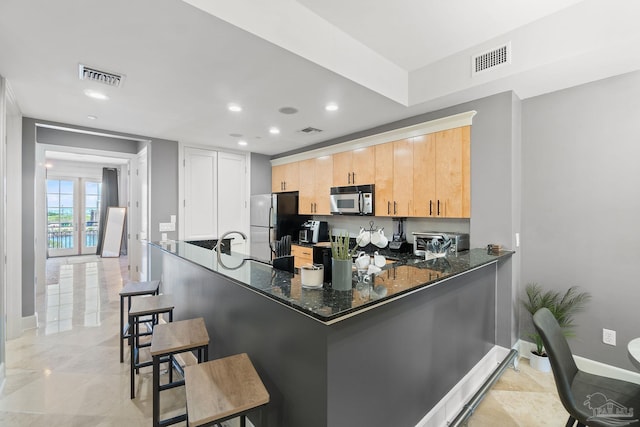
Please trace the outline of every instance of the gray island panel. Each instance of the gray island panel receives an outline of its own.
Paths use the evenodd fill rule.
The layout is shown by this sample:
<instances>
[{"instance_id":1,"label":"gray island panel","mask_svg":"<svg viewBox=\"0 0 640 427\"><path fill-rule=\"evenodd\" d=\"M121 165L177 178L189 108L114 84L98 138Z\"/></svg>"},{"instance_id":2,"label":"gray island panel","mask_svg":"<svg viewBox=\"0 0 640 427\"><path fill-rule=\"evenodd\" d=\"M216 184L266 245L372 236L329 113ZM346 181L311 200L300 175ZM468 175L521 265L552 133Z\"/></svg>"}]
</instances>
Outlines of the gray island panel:
<instances>
[{"instance_id":1,"label":"gray island panel","mask_svg":"<svg viewBox=\"0 0 640 427\"><path fill-rule=\"evenodd\" d=\"M211 337L210 359L244 352L248 353L271 395L268 416L269 425L283 427L314 426L414 426L495 344L495 300L497 257L479 259L478 266L460 272L447 263L448 273L420 263L397 265L377 276L375 284L395 293L395 297L371 299L371 291L357 287L327 300L327 290L301 289L295 275L286 272L288 279L264 265L231 270L226 274L216 269L213 252L198 253L199 259L184 256L152 244L150 253L153 269L162 279L161 292L173 294L176 300L175 319L204 317ZM314 311L325 314L326 322L313 315ZM429 285L418 282L431 280Z\"/></svg>"}]
</instances>

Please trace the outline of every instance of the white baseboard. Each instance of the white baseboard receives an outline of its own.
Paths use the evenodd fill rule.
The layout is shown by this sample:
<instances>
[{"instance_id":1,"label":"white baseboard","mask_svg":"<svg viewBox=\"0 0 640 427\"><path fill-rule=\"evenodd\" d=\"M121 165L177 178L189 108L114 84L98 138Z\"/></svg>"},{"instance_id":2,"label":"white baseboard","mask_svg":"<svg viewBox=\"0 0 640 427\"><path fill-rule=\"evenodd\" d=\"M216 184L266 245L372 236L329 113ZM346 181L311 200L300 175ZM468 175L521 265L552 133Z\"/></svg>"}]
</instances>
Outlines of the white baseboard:
<instances>
[{"instance_id":1,"label":"white baseboard","mask_svg":"<svg viewBox=\"0 0 640 427\"><path fill-rule=\"evenodd\" d=\"M618 379L638 384L640 384L640 373L634 372L596 361L579 356L573 356L576 364L579 369L589 373ZM529 358L530 351L535 348L535 344L524 340L519 340L516 345L522 357Z\"/></svg>"},{"instance_id":2,"label":"white baseboard","mask_svg":"<svg viewBox=\"0 0 640 427\"><path fill-rule=\"evenodd\" d=\"M38 327L38 322L37 313L34 314L34 315L23 317L21 323L23 332L25 330L34 329Z\"/></svg>"},{"instance_id":3,"label":"white baseboard","mask_svg":"<svg viewBox=\"0 0 640 427\"><path fill-rule=\"evenodd\" d=\"M508 354L510 350L506 348L498 346L494 346L441 400L430 410L415 427L440 427L445 426L456 417L466 404Z\"/></svg>"}]
</instances>

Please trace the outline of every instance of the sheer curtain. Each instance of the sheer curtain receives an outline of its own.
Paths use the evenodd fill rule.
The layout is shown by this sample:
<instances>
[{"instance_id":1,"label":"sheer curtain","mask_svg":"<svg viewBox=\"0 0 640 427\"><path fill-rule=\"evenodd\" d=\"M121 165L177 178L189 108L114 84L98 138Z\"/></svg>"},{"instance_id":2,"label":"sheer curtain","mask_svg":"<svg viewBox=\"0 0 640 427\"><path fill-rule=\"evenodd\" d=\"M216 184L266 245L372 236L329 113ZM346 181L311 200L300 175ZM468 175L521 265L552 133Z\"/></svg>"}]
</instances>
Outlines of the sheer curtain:
<instances>
[{"instance_id":1,"label":"sheer curtain","mask_svg":"<svg viewBox=\"0 0 640 427\"><path fill-rule=\"evenodd\" d=\"M96 252L99 256L102 252L107 213L108 207L115 207L119 206L118 193L118 170L115 168L107 168L103 168L101 193L100 206L100 218L98 232L98 238Z\"/></svg>"}]
</instances>

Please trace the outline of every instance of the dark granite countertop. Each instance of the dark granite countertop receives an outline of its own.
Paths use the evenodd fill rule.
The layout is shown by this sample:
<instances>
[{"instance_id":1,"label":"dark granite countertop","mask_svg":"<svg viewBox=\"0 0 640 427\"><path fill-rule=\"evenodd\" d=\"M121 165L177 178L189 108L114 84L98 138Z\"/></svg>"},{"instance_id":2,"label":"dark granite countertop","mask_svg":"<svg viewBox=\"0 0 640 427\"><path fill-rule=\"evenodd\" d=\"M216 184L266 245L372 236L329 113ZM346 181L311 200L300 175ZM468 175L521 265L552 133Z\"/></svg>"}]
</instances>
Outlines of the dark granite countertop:
<instances>
[{"instance_id":1,"label":"dark granite countertop","mask_svg":"<svg viewBox=\"0 0 640 427\"><path fill-rule=\"evenodd\" d=\"M394 262L386 265L381 273L375 276L374 280L359 278L354 270L352 291L334 291L329 287L314 289L302 288L300 274L274 269L268 262L251 259L247 255L236 253L222 254L219 261L214 251L181 241L167 243L149 243L152 245L228 278L238 283L290 307L323 323L330 324L398 298L417 290L437 285L445 280L512 255L512 251L505 251L497 255L488 254L486 249L473 249L426 261L415 257L411 254L390 253L384 250L379 252L394 258Z\"/></svg>"}]
</instances>

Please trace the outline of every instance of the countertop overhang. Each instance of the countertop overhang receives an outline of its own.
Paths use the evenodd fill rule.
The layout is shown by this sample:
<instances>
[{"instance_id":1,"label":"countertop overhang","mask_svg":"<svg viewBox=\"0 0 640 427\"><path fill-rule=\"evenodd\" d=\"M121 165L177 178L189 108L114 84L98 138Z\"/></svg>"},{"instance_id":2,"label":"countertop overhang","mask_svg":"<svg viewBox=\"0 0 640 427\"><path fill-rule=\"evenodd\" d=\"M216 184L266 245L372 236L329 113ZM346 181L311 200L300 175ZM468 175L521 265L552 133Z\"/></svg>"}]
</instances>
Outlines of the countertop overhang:
<instances>
[{"instance_id":1,"label":"countertop overhang","mask_svg":"<svg viewBox=\"0 0 640 427\"><path fill-rule=\"evenodd\" d=\"M247 255L239 253L220 254L220 259L214 251L181 241L151 242L149 244L162 250L231 280L236 283L327 325L330 325L420 291L443 284L455 277L510 257L514 252L505 250L496 255L488 253L486 249L473 249L430 260L419 259L409 255L399 256L397 261L384 267L382 272L369 281L358 280L354 272L354 287L349 291L338 291L327 288L308 289L301 286L300 274L275 269L266 261L252 259Z\"/></svg>"}]
</instances>

